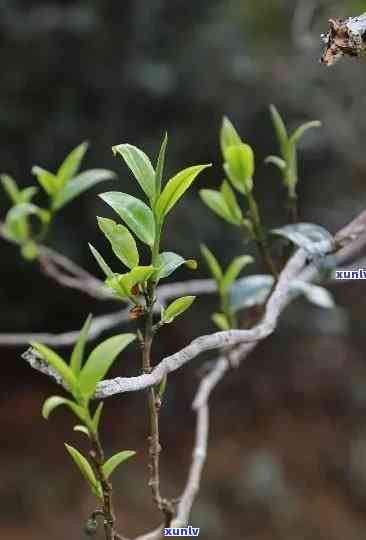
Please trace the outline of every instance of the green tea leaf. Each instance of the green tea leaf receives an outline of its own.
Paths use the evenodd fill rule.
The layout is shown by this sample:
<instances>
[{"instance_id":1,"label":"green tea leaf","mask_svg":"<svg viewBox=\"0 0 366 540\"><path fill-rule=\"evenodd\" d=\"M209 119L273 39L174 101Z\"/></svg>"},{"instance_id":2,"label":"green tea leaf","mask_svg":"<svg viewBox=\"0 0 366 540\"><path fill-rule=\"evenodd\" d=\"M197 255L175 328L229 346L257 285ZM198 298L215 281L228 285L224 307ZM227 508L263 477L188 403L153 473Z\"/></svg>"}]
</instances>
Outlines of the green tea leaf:
<instances>
[{"instance_id":1,"label":"green tea leaf","mask_svg":"<svg viewBox=\"0 0 366 540\"><path fill-rule=\"evenodd\" d=\"M39 183L48 195L53 196L56 194L59 188L56 176L52 173L38 166L33 166L31 171L36 177Z\"/></svg>"},{"instance_id":2,"label":"green tea leaf","mask_svg":"<svg viewBox=\"0 0 366 540\"><path fill-rule=\"evenodd\" d=\"M71 151L67 156L59 168L57 172L57 176L58 182L60 187L65 185L70 179L74 177L77 173L81 165L81 163L87 150L89 145L87 142L83 142Z\"/></svg>"},{"instance_id":3,"label":"green tea leaf","mask_svg":"<svg viewBox=\"0 0 366 540\"><path fill-rule=\"evenodd\" d=\"M85 410L74 402L68 399L64 398L60 396L52 396L45 401L42 410L42 415L44 419L48 419L51 413L58 407L62 405L68 406L80 420L85 421Z\"/></svg>"},{"instance_id":4,"label":"green tea leaf","mask_svg":"<svg viewBox=\"0 0 366 540\"><path fill-rule=\"evenodd\" d=\"M225 159L226 153L227 148L233 145L237 145L243 143L239 135L231 122L225 115L223 118L220 134L220 140L221 150L223 155Z\"/></svg>"},{"instance_id":5,"label":"green tea leaf","mask_svg":"<svg viewBox=\"0 0 366 540\"><path fill-rule=\"evenodd\" d=\"M130 271L130 272L122 274L115 274L113 278L106 281L107 285L115 291L121 298L134 296L132 289L135 285L145 283L154 272L156 267L150 266L137 266Z\"/></svg>"},{"instance_id":6,"label":"green tea leaf","mask_svg":"<svg viewBox=\"0 0 366 540\"><path fill-rule=\"evenodd\" d=\"M311 121L306 123L305 123L297 128L293 133L290 138L291 144L292 142L295 146L296 145L307 130L314 128L318 128L322 125L320 121Z\"/></svg>"},{"instance_id":7,"label":"green tea leaf","mask_svg":"<svg viewBox=\"0 0 366 540\"><path fill-rule=\"evenodd\" d=\"M155 196L155 171L148 156L138 148L129 144L121 144L111 147L114 155L118 154L122 157L143 190L149 199L149 200L153 200Z\"/></svg>"},{"instance_id":8,"label":"green tea leaf","mask_svg":"<svg viewBox=\"0 0 366 540\"><path fill-rule=\"evenodd\" d=\"M105 375L120 352L128 346L135 338L135 334L121 334L112 337L102 342L92 351L87 360L80 373L79 381L81 392L89 399L94 393L97 384Z\"/></svg>"},{"instance_id":9,"label":"green tea leaf","mask_svg":"<svg viewBox=\"0 0 366 540\"><path fill-rule=\"evenodd\" d=\"M114 273L110 268L101 255L93 246L93 245L89 243L89 247L92 253L98 264L102 270L108 278L113 279L115 274Z\"/></svg>"},{"instance_id":10,"label":"green tea leaf","mask_svg":"<svg viewBox=\"0 0 366 540\"><path fill-rule=\"evenodd\" d=\"M215 324L220 330L225 331L230 329L230 324L226 317L224 313L213 313L212 317L212 320Z\"/></svg>"},{"instance_id":11,"label":"green tea leaf","mask_svg":"<svg viewBox=\"0 0 366 540\"><path fill-rule=\"evenodd\" d=\"M224 197L223 194L218 191L209 189L200 189L199 193L202 200L210 209L220 217L226 221L232 224L236 225L237 223L235 219L232 215Z\"/></svg>"},{"instance_id":12,"label":"green tea leaf","mask_svg":"<svg viewBox=\"0 0 366 540\"><path fill-rule=\"evenodd\" d=\"M328 290L323 287L309 283L298 280L294 280L290 285L290 289L291 293L294 293L294 297L301 293L305 297L307 301L319 307L327 309L331 309L335 307L335 303L334 299L332 295Z\"/></svg>"},{"instance_id":13,"label":"green tea leaf","mask_svg":"<svg viewBox=\"0 0 366 540\"><path fill-rule=\"evenodd\" d=\"M218 284L220 284L223 278L223 272L216 258L213 254L205 245L201 245L201 252L212 275Z\"/></svg>"},{"instance_id":14,"label":"green tea leaf","mask_svg":"<svg viewBox=\"0 0 366 540\"><path fill-rule=\"evenodd\" d=\"M95 493L102 499L102 495L100 485L96 478L93 470L91 466L85 457L75 448L65 443L65 446L68 452L75 463L93 491Z\"/></svg>"},{"instance_id":15,"label":"green tea leaf","mask_svg":"<svg viewBox=\"0 0 366 540\"><path fill-rule=\"evenodd\" d=\"M80 372L84 355L84 351L87 338L89 333L92 320L92 316L89 315L84 324L82 328L77 341L73 349L71 356L70 362L70 366L74 374L77 376Z\"/></svg>"},{"instance_id":16,"label":"green tea leaf","mask_svg":"<svg viewBox=\"0 0 366 540\"><path fill-rule=\"evenodd\" d=\"M150 208L140 200L130 195L119 192L109 192L99 195L122 219L127 225L136 235L140 240L150 246L154 245L155 233L155 223L153 214Z\"/></svg>"},{"instance_id":17,"label":"green tea leaf","mask_svg":"<svg viewBox=\"0 0 366 540\"><path fill-rule=\"evenodd\" d=\"M160 149L160 150L157 162L155 176L155 189L156 197L160 196L161 191L162 181L164 168L166 151L168 140L168 135L166 132Z\"/></svg>"},{"instance_id":18,"label":"green tea leaf","mask_svg":"<svg viewBox=\"0 0 366 540\"><path fill-rule=\"evenodd\" d=\"M173 252L164 252L160 253L155 262L156 272L154 276L156 282L172 274L175 270L181 266L186 263L185 259L179 255Z\"/></svg>"},{"instance_id":19,"label":"green tea leaf","mask_svg":"<svg viewBox=\"0 0 366 540\"><path fill-rule=\"evenodd\" d=\"M264 160L266 164L272 164L279 168L281 171L285 171L287 165L285 161L279 157L274 155L271 155L267 157Z\"/></svg>"},{"instance_id":20,"label":"green tea leaf","mask_svg":"<svg viewBox=\"0 0 366 540\"><path fill-rule=\"evenodd\" d=\"M76 425L73 427L73 431L78 432L80 432L84 434L88 437L90 437L90 435L89 431L87 427L83 425Z\"/></svg>"},{"instance_id":21,"label":"green tea leaf","mask_svg":"<svg viewBox=\"0 0 366 540\"><path fill-rule=\"evenodd\" d=\"M103 471L107 479L108 478L118 466L136 454L136 452L134 451L125 450L118 453L117 453L107 460L103 465Z\"/></svg>"},{"instance_id":22,"label":"green tea leaf","mask_svg":"<svg viewBox=\"0 0 366 540\"><path fill-rule=\"evenodd\" d=\"M38 248L36 243L31 240L30 240L26 242L21 246L21 254L24 259L28 261L32 261L36 259L37 258L39 253Z\"/></svg>"},{"instance_id":23,"label":"green tea leaf","mask_svg":"<svg viewBox=\"0 0 366 540\"><path fill-rule=\"evenodd\" d=\"M235 258L233 261L232 261L224 275L220 288L224 291L226 291L238 277L243 268L254 261L253 257L246 255Z\"/></svg>"},{"instance_id":24,"label":"green tea leaf","mask_svg":"<svg viewBox=\"0 0 366 540\"><path fill-rule=\"evenodd\" d=\"M33 186L27 187L20 191L19 200L19 202L26 203L30 202L34 196L38 193L38 188Z\"/></svg>"},{"instance_id":25,"label":"green tea leaf","mask_svg":"<svg viewBox=\"0 0 366 540\"><path fill-rule=\"evenodd\" d=\"M10 176L6 174L2 174L0 177L3 187L8 196L13 203L16 204L20 202L25 202L20 200L20 192L16 183L14 179Z\"/></svg>"},{"instance_id":26,"label":"green tea leaf","mask_svg":"<svg viewBox=\"0 0 366 540\"><path fill-rule=\"evenodd\" d=\"M242 224L243 220L243 215L240 207L238 203L234 192L227 181L225 179L221 186L220 191L229 210L232 220L238 225Z\"/></svg>"},{"instance_id":27,"label":"green tea leaf","mask_svg":"<svg viewBox=\"0 0 366 540\"><path fill-rule=\"evenodd\" d=\"M82 193L99 183L103 181L115 179L116 175L112 171L101 169L93 169L82 172L67 182L63 189L59 191L53 202L53 209L58 210L70 202Z\"/></svg>"},{"instance_id":28,"label":"green tea leaf","mask_svg":"<svg viewBox=\"0 0 366 540\"><path fill-rule=\"evenodd\" d=\"M226 161L224 168L233 186L240 192L246 194L251 193L253 186L253 177L255 168L254 161L254 154L252 148L247 144L241 143L243 144L228 147L226 151Z\"/></svg>"},{"instance_id":29,"label":"green tea leaf","mask_svg":"<svg viewBox=\"0 0 366 540\"><path fill-rule=\"evenodd\" d=\"M129 268L135 267L139 262L139 255L135 241L132 235L126 227L117 223L110 219L97 217L99 227L111 244L114 254Z\"/></svg>"},{"instance_id":30,"label":"green tea leaf","mask_svg":"<svg viewBox=\"0 0 366 540\"><path fill-rule=\"evenodd\" d=\"M104 402L100 402L94 414L92 421L92 422L95 434L96 433L98 432L101 416L103 410L104 404Z\"/></svg>"},{"instance_id":31,"label":"green tea leaf","mask_svg":"<svg viewBox=\"0 0 366 540\"><path fill-rule=\"evenodd\" d=\"M274 105L270 105L270 112L277 137L280 147L282 156L286 162L287 161L288 155L289 139L286 127L284 123L280 114L277 109Z\"/></svg>"},{"instance_id":32,"label":"green tea leaf","mask_svg":"<svg viewBox=\"0 0 366 540\"><path fill-rule=\"evenodd\" d=\"M179 200L190 186L202 170L211 166L211 164L192 166L185 169L178 173L168 181L157 201L156 208L156 212L159 220L161 223L163 219L167 214Z\"/></svg>"},{"instance_id":33,"label":"green tea leaf","mask_svg":"<svg viewBox=\"0 0 366 540\"><path fill-rule=\"evenodd\" d=\"M56 352L49 348L47 346L37 342L31 342L31 347L35 349L39 353L43 360L52 366L60 375L71 391L74 391L77 387L77 380L72 370Z\"/></svg>"},{"instance_id":34,"label":"green tea leaf","mask_svg":"<svg viewBox=\"0 0 366 540\"><path fill-rule=\"evenodd\" d=\"M166 308L163 314L162 320L166 323L170 323L177 317L186 311L192 304L196 298L196 296L186 296L175 300Z\"/></svg>"}]
</instances>

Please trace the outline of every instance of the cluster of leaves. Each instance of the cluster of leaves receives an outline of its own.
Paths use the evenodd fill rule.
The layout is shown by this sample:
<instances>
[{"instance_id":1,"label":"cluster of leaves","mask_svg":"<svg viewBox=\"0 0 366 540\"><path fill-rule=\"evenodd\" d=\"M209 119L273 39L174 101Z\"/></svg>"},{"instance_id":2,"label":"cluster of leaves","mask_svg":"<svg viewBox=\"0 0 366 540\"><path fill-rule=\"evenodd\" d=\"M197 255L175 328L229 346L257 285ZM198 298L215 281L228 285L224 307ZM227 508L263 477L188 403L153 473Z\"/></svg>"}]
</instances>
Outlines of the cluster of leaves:
<instances>
[{"instance_id":1,"label":"cluster of leaves","mask_svg":"<svg viewBox=\"0 0 366 540\"><path fill-rule=\"evenodd\" d=\"M306 250L310 258L315 258L327 252L333 246L333 238L323 227L310 223L295 223L267 231L261 220L259 209L253 191L254 186L253 179L255 168L254 152L251 147L243 141L229 119L224 117L220 133L220 144L224 162L223 167L226 177L220 186L220 190L202 189L200 195L204 203L217 215L225 221L244 230L246 235L256 242L271 274L264 274L235 279L250 260L245 255L234 259L225 274L212 253L204 245L202 252L211 274L216 281L220 298L221 312L213 315L214 322L222 330L237 326L236 314L239 310L264 303L273 285L278 271L270 253L268 237L281 237L287 241ZM297 163L297 144L307 130L320 126L320 122L314 121L301 125L290 135L277 109L272 105L270 110L282 156L268 156L265 162L274 164L281 170L283 183L287 190L288 201L294 201L297 197L298 172ZM307 300L323 307L332 307L334 303L328 291L320 287L298 281L292 285L293 295L303 294ZM242 196L242 206L235 192Z\"/></svg>"},{"instance_id":2,"label":"cluster of leaves","mask_svg":"<svg viewBox=\"0 0 366 540\"><path fill-rule=\"evenodd\" d=\"M147 308L149 290L180 267L184 265L193 270L197 267L196 260L187 260L173 252L160 252L160 245L162 230L168 214L192 184L202 170L210 166L209 164L191 166L180 171L163 185L163 177L167 140L166 135L162 143L155 168L146 154L138 148L129 144L121 144L113 147L113 153L123 159L146 196L147 203L129 194L115 191L101 194L101 199L110 206L122 220L124 224L118 223L111 219L102 217L97 218L99 227L109 242L114 254L129 271L117 273L112 270L98 251L90 244L90 248L95 258L106 277L106 284L118 298L127 299L135 306L135 313L144 314ZM193 303L195 297L188 296L177 299L165 309L162 309L160 324L170 323ZM148 246L151 255L148 265L140 265L140 255L136 240ZM140 302L145 296L145 303Z\"/></svg>"},{"instance_id":3,"label":"cluster of leaves","mask_svg":"<svg viewBox=\"0 0 366 540\"><path fill-rule=\"evenodd\" d=\"M79 173L81 164L88 147L87 143L83 142L70 152L59 167L55 174L39 166L33 166L32 171L48 199L47 208L42 208L31 201L39 191L35 185L21 190L13 178L5 174L0 176L5 191L10 199L12 206L6 216L3 231L7 238L19 245L23 256L27 259L31 260L37 257L37 245L45 236L56 213L82 193L102 181L115 178L115 174L109 170L101 169L92 169ZM31 220L32 215L38 220L39 224L35 233Z\"/></svg>"},{"instance_id":4,"label":"cluster of leaves","mask_svg":"<svg viewBox=\"0 0 366 540\"><path fill-rule=\"evenodd\" d=\"M113 336L99 344L88 356L84 362L86 340L90 330L91 320L90 315L84 324L70 357L69 363L65 362L56 352L44 345L36 342L30 343L37 352L41 358L56 370L69 394L70 398L59 396L52 396L45 401L42 412L44 418L48 419L50 414L58 407L62 405L68 407L81 423L77 424L73 429L87 435L91 441L99 441L99 428L104 402L100 402L95 411L91 412L90 402L95 392L96 386L104 377L121 352L136 338L135 334L127 333ZM103 495L99 473L95 470L86 458L73 446L66 444L66 448L73 460L88 483L92 491L98 498L102 499ZM117 466L136 453L132 451L123 451L115 454L101 464L103 477L107 480Z\"/></svg>"}]
</instances>

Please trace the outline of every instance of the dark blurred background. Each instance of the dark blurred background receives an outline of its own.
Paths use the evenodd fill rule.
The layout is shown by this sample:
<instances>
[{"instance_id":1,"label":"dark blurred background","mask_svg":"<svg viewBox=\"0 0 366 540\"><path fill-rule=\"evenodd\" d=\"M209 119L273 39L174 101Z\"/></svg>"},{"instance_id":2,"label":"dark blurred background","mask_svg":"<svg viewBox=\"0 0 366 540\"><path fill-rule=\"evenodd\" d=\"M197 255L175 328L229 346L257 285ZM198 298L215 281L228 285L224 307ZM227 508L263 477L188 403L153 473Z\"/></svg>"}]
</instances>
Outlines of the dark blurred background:
<instances>
[{"instance_id":1,"label":"dark blurred background","mask_svg":"<svg viewBox=\"0 0 366 540\"><path fill-rule=\"evenodd\" d=\"M90 240L105 254L107 247L97 230L95 215L110 215L96 194L111 187L129 192L136 189L126 168L111 156L111 145L123 142L135 143L155 158L164 130L169 131L168 173L195 163L213 161L214 168L203 174L196 187L217 187L222 177L217 133L224 113L231 118L244 138L255 147L257 168L255 187L267 225L285 224L284 191L277 171L262 164L266 154L278 152L267 105L275 103L291 128L305 120L320 119L324 127L308 133L300 146L300 219L316 222L335 232L365 207L366 63L349 59L328 70L317 62L321 52L319 33L326 30L329 17L356 15L365 9L365 1L334 2L325 0L202 0L198 2L151 0L0 0L0 170L13 175L22 187L34 182L29 170L34 163L55 170L67 152L84 139L92 143L83 167L107 167L117 172L119 179L82 196L59 215L48 243L99 276L86 244ZM204 539L293 540L358 540L366 534L366 439L365 286L361 283L342 284L331 288L338 306L333 310L322 310L298 301L283 315L279 331L258 348L239 371L229 374L213 395L210 449L200 494L191 517ZM44 398L57 391L54 384L32 370L19 358L23 348L1 349L0 414L0 538L15 540L82 539L81 525L95 505L62 447L65 440L83 448L84 441L71 431L73 419L61 408L47 424L39 415ZM96 301L60 287L40 273L37 265L24 262L12 246L1 242L0 332L41 331L58 332L80 328L87 312L98 314L118 308L116 304ZM141 393L107 400L104 440L108 453L124 448L137 449L138 455L115 474L116 507L119 525L128 537L160 523L147 487L146 414L145 396ZM184 485L192 447L195 419L189 408L198 381L197 370L208 355L171 377L162 411L162 480L164 493L175 497ZM198 259L200 241L211 246L226 265L234 255L248 251L234 229L208 212L193 189L171 216L163 247ZM163 331L154 352L157 361L201 333L213 331L209 315L216 306L216 298L202 297L189 315ZM140 372L133 347L112 373L125 375ZM5 215L9 201L0 195L1 217ZM195 276L208 277L202 263ZM176 279L193 277L181 270Z\"/></svg>"}]
</instances>

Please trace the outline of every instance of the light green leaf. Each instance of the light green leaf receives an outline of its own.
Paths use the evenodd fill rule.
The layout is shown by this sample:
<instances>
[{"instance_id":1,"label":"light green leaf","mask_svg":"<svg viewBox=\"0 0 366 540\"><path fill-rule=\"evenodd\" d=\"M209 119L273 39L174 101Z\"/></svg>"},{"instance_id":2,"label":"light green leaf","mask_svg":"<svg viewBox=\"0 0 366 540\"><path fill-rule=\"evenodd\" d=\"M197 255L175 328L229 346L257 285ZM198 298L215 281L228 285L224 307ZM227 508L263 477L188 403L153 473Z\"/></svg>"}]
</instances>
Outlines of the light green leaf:
<instances>
[{"instance_id":1,"label":"light green leaf","mask_svg":"<svg viewBox=\"0 0 366 540\"><path fill-rule=\"evenodd\" d=\"M221 150L224 157L226 160L226 152L227 148L233 145L237 145L243 143L239 135L231 122L225 115L223 118L220 134L220 140Z\"/></svg>"},{"instance_id":2,"label":"light green leaf","mask_svg":"<svg viewBox=\"0 0 366 540\"><path fill-rule=\"evenodd\" d=\"M103 410L104 404L104 402L100 402L95 412L92 420L92 424L94 429L94 432L96 433L98 432L101 416Z\"/></svg>"},{"instance_id":3,"label":"light green leaf","mask_svg":"<svg viewBox=\"0 0 366 540\"><path fill-rule=\"evenodd\" d=\"M47 346L37 342L31 342L31 347L35 349L39 353L43 360L53 367L60 375L71 391L74 391L77 387L77 380L72 370L56 352L49 348Z\"/></svg>"},{"instance_id":4,"label":"light green leaf","mask_svg":"<svg viewBox=\"0 0 366 540\"><path fill-rule=\"evenodd\" d=\"M198 262L194 259L186 259L184 265L191 270L196 270L198 267Z\"/></svg>"},{"instance_id":5,"label":"light green leaf","mask_svg":"<svg viewBox=\"0 0 366 540\"><path fill-rule=\"evenodd\" d=\"M253 257L246 255L237 257L232 261L224 275L220 288L224 291L226 291L238 277L243 268L254 261Z\"/></svg>"},{"instance_id":6,"label":"light green leaf","mask_svg":"<svg viewBox=\"0 0 366 540\"><path fill-rule=\"evenodd\" d=\"M166 323L170 323L177 317L186 311L192 304L196 298L196 296L186 296L177 299L170 304L165 310L163 314L162 320Z\"/></svg>"},{"instance_id":7,"label":"light green leaf","mask_svg":"<svg viewBox=\"0 0 366 540\"><path fill-rule=\"evenodd\" d=\"M212 275L218 284L220 284L222 279L223 279L223 272L219 263L216 258L213 254L205 245L201 245L201 252Z\"/></svg>"},{"instance_id":8,"label":"light green leaf","mask_svg":"<svg viewBox=\"0 0 366 540\"><path fill-rule=\"evenodd\" d=\"M113 279L115 274L113 272L105 261L103 257L101 255L92 244L88 243L89 247L92 253L98 264L102 270L108 278Z\"/></svg>"},{"instance_id":9,"label":"light green leaf","mask_svg":"<svg viewBox=\"0 0 366 540\"><path fill-rule=\"evenodd\" d=\"M271 156L266 157L264 161L267 164L272 164L279 168L281 171L285 171L287 165L285 161L279 157L274 155L269 155Z\"/></svg>"},{"instance_id":10,"label":"light green leaf","mask_svg":"<svg viewBox=\"0 0 366 540\"><path fill-rule=\"evenodd\" d=\"M162 222L164 218L173 207L179 200L190 186L202 170L211 166L211 164L207 164L203 165L198 165L189 167L183 170L178 173L168 181L157 201L156 207L156 211L159 221Z\"/></svg>"},{"instance_id":11,"label":"light green leaf","mask_svg":"<svg viewBox=\"0 0 366 540\"><path fill-rule=\"evenodd\" d=\"M218 191L209 189L200 189L199 193L202 200L210 209L220 217L226 221L232 224L236 225L237 223L235 219L231 214L230 210L222 193Z\"/></svg>"},{"instance_id":12,"label":"light green leaf","mask_svg":"<svg viewBox=\"0 0 366 540\"><path fill-rule=\"evenodd\" d=\"M88 398L93 395L97 384L105 375L121 351L127 347L135 338L135 334L121 334L112 337L104 341L93 350L82 369L80 374L79 381L81 392Z\"/></svg>"},{"instance_id":13,"label":"light green leaf","mask_svg":"<svg viewBox=\"0 0 366 540\"><path fill-rule=\"evenodd\" d=\"M185 259L179 255L173 252L162 252L157 258L155 263L156 271L154 277L157 282L162 279L172 274L175 270L181 266L186 263Z\"/></svg>"},{"instance_id":14,"label":"light green leaf","mask_svg":"<svg viewBox=\"0 0 366 540\"><path fill-rule=\"evenodd\" d=\"M26 260L31 261L35 260L38 256L39 253L37 244L31 240L30 240L21 245L21 253L22 257Z\"/></svg>"},{"instance_id":15,"label":"light green leaf","mask_svg":"<svg viewBox=\"0 0 366 540\"><path fill-rule=\"evenodd\" d=\"M224 313L213 313L212 317L212 320L215 324L220 330L225 331L230 329L230 324L226 317Z\"/></svg>"},{"instance_id":16,"label":"light green leaf","mask_svg":"<svg viewBox=\"0 0 366 540\"><path fill-rule=\"evenodd\" d=\"M149 199L149 200L153 200L155 196L155 171L148 156L138 148L129 144L121 144L111 147L114 155L118 154L122 157L143 190Z\"/></svg>"},{"instance_id":17,"label":"light green leaf","mask_svg":"<svg viewBox=\"0 0 366 540\"><path fill-rule=\"evenodd\" d=\"M27 203L31 201L31 200L37 193L39 191L37 187L31 186L29 187L24 189L20 191L20 202L25 203Z\"/></svg>"},{"instance_id":18,"label":"light green leaf","mask_svg":"<svg viewBox=\"0 0 366 540\"><path fill-rule=\"evenodd\" d=\"M99 227L111 244L114 254L129 268L135 267L139 262L139 255L135 241L132 235L126 227L110 219L99 217L97 217Z\"/></svg>"},{"instance_id":19,"label":"light green leaf","mask_svg":"<svg viewBox=\"0 0 366 540\"><path fill-rule=\"evenodd\" d=\"M25 201L20 201L20 192L16 183L14 179L10 176L6 174L2 174L0 177L3 187L10 199L14 204L16 204L20 202L24 202Z\"/></svg>"},{"instance_id":20,"label":"light green leaf","mask_svg":"<svg viewBox=\"0 0 366 540\"><path fill-rule=\"evenodd\" d=\"M286 162L288 158L289 139L286 127L284 123L280 114L277 109L274 105L270 105L270 112L277 137L280 147L282 156Z\"/></svg>"},{"instance_id":21,"label":"light green leaf","mask_svg":"<svg viewBox=\"0 0 366 540\"><path fill-rule=\"evenodd\" d=\"M99 183L103 181L115 179L116 175L111 171L103 169L92 169L83 172L71 179L57 195L53 202L53 209L58 210L70 202L82 193Z\"/></svg>"},{"instance_id":22,"label":"light green leaf","mask_svg":"<svg viewBox=\"0 0 366 540\"><path fill-rule=\"evenodd\" d=\"M166 132L160 149L160 150L157 162L155 176L155 189L156 197L160 196L161 191L162 181L164 168L166 151L168 140L168 135Z\"/></svg>"},{"instance_id":23,"label":"light green leaf","mask_svg":"<svg viewBox=\"0 0 366 540\"><path fill-rule=\"evenodd\" d=\"M83 142L71 151L67 156L59 168L57 172L57 179L60 187L65 185L70 179L74 177L77 173L81 165L81 163L87 150L89 145L87 142Z\"/></svg>"},{"instance_id":24,"label":"light green leaf","mask_svg":"<svg viewBox=\"0 0 366 540\"><path fill-rule=\"evenodd\" d=\"M42 410L42 415L44 419L48 419L51 413L59 406L64 405L70 408L79 419L83 421L85 420L85 410L74 402L68 399L64 398L60 396L52 396L45 401Z\"/></svg>"},{"instance_id":25,"label":"light green leaf","mask_svg":"<svg viewBox=\"0 0 366 540\"><path fill-rule=\"evenodd\" d=\"M48 195L53 196L56 194L59 188L57 181L57 177L52 173L38 166L33 166L31 171L36 177L39 183Z\"/></svg>"},{"instance_id":26,"label":"light green leaf","mask_svg":"<svg viewBox=\"0 0 366 540\"><path fill-rule=\"evenodd\" d=\"M234 222L238 225L242 224L243 220L243 216L242 212L238 203L234 192L227 181L225 179L221 186L220 190L226 204L229 210L231 216Z\"/></svg>"},{"instance_id":27,"label":"light green leaf","mask_svg":"<svg viewBox=\"0 0 366 540\"><path fill-rule=\"evenodd\" d=\"M134 451L125 450L118 453L117 453L107 460L103 465L103 469L104 475L105 475L107 479L119 465L130 458L136 454L136 452Z\"/></svg>"},{"instance_id":28,"label":"light green leaf","mask_svg":"<svg viewBox=\"0 0 366 540\"><path fill-rule=\"evenodd\" d=\"M253 177L255 168L254 161L254 154L252 148L247 144L241 143L243 144L228 147L226 151L226 161L224 168L233 186L240 192L246 194L251 193L253 186Z\"/></svg>"},{"instance_id":29,"label":"light green leaf","mask_svg":"<svg viewBox=\"0 0 366 540\"><path fill-rule=\"evenodd\" d=\"M124 274L115 274L113 278L106 281L107 285L115 291L117 295L123 298L133 296L132 289L135 285L141 283L141 284L145 283L154 272L156 267L150 266L137 266L129 272Z\"/></svg>"},{"instance_id":30,"label":"light green leaf","mask_svg":"<svg viewBox=\"0 0 366 540\"><path fill-rule=\"evenodd\" d=\"M76 449L70 445L65 443L65 446L68 452L75 463L93 491L95 493L102 499L102 495L100 485L96 478L93 470L91 466L85 457Z\"/></svg>"},{"instance_id":31,"label":"light green leaf","mask_svg":"<svg viewBox=\"0 0 366 540\"><path fill-rule=\"evenodd\" d=\"M155 237L155 225L153 213L149 207L139 199L127 194L119 192L109 192L99 195L122 219L127 225L136 235L140 240L150 246L153 245Z\"/></svg>"},{"instance_id":32,"label":"light green leaf","mask_svg":"<svg viewBox=\"0 0 366 540\"><path fill-rule=\"evenodd\" d=\"M92 316L89 315L84 324L81 330L77 341L73 349L71 356L70 362L70 366L73 372L76 376L79 374L81 367L84 355L84 351L87 338L89 333L92 320Z\"/></svg>"},{"instance_id":33,"label":"light green leaf","mask_svg":"<svg viewBox=\"0 0 366 540\"><path fill-rule=\"evenodd\" d=\"M320 121L311 121L306 123L305 123L297 128L293 133L290 138L291 143L295 145L296 145L305 133L307 131L310 129L314 128L318 128L322 125Z\"/></svg>"}]
</instances>

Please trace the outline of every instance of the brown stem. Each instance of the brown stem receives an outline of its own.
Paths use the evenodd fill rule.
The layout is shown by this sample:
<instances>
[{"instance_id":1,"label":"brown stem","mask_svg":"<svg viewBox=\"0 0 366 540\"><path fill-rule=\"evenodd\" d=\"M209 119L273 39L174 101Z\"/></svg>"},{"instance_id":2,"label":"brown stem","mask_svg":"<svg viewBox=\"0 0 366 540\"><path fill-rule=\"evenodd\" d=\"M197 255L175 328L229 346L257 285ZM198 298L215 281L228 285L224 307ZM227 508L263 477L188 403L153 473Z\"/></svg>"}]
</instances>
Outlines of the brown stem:
<instances>
[{"instance_id":1,"label":"brown stem","mask_svg":"<svg viewBox=\"0 0 366 540\"><path fill-rule=\"evenodd\" d=\"M162 497L160 490L160 470L159 465L161 448L159 430L159 414L161 402L160 397L154 387L147 388L149 415L149 459L150 457L149 469L150 473L149 484L151 488L153 499L160 511L163 513L166 527L168 527L174 515L174 511L173 504L168 500ZM148 374L152 372L151 357L151 351L154 334L153 323L153 309L155 301L155 284L151 283L146 295L146 303L147 313L145 319L145 327L142 346L142 365L143 373Z\"/></svg>"},{"instance_id":2,"label":"brown stem","mask_svg":"<svg viewBox=\"0 0 366 540\"><path fill-rule=\"evenodd\" d=\"M106 477L103 470L104 456L104 452L97 434L91 433L91 441L92 449L90 453L94 465L96 476L101 485L103 497L103 506L102 510L105 535L106 540L115 540L118 536L114 529L115 519L112 501L112 485Z\"/></svg>"}]
</instances>

